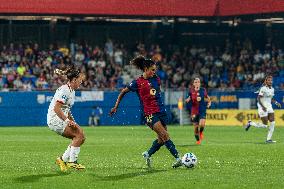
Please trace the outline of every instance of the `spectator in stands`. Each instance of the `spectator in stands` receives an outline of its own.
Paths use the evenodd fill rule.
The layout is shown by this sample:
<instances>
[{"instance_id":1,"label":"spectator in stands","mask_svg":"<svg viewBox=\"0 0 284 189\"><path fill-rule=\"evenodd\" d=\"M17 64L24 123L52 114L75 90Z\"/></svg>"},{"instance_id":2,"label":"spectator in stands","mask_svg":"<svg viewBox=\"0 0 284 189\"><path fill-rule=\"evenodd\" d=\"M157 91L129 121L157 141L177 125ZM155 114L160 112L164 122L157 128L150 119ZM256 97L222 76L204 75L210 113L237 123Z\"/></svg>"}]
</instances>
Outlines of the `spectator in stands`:
<instances>
[{"instance_id":1,"label":"spectator in stands","mask_svg":"<svg viewBox=\"0 0 284 189\"><path fill-rule=\"evenodd\" d=\"M276 48L269 39L267 47L263 52L261 49L253 49L250 41L247 39L242 43L239 41L232 42L227 39L224 48L215 47L211 48L196 47L195 45L182 47L164 46L163 47L158 44L150 44L149 47L142 42L138 42L133 49L126 50L123 44L114 43L109 38L102 49L99 45L90 46L86 43L79 44L72 42L69 49L67 44L63 44L59 46L51 44L48 49L41 49L38 44L20 44L12 43L7 46L2 46L0 53L0 73L2 76L1 85L2 89L5 87L11 90L48 90L57 88L61 81L60 79L51 79L54 68L61 68L72 61L88 73L86 83L85 90L98 90L106 88L110 88L113 90L123 87L136 76L141 73L126 64L130 57L141 54L155 60L159 65L159 69L157 73L160 77L162 82L163 88L172 88L182 89L184 85L188 84L192 77L200 77L205 87L225 90L226 86L231 90L243 88L259 87L257 85L263 78L265 73L269 72L274 75L276 88L280 87L284 73L284 55L282 50Z\"/></svg>"}]
</instances>

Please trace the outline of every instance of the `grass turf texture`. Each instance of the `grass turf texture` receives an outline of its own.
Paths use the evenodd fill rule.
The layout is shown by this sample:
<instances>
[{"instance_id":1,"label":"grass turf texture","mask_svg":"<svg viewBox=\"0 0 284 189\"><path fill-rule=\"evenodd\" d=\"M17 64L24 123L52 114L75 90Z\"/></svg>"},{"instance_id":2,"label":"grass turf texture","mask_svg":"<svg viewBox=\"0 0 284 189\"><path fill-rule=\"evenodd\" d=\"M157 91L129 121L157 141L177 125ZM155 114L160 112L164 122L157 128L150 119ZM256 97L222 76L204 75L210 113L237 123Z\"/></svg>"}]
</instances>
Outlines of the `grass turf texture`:
<instances>
[{"instance_id":1,"label":"grass turf texture","mask_svg":"<svg viewBox=\"0 0 284 189\"><path fill-rule=\"evenodd\" d=\"M153 157L153 169L148 170L140 154L149 148L156 135L149 128L142 127L112 127L84 128L87 139L81 150L79 161L86 166L86 171L77 171L73 170L66 173L61 173L55 164L55 160L67 147L69 140L59 136L48 129L43 127L9 127L0 128L1 158L0 185L2 189L7 188L122 188L204 188L284 188L283 172L284 166L284 138L280 135L284 132L284 128L275 128L274 138L279 143L273 144L264 144L267 130L251 128L247 133L242 127L207 127L205 131L205 140L201 146L196 146L192 127L168 127L171 137L180 153L193 152L198 158L198 166L193 169L182 168L172 169L171 164L175 161L164 146Z\"/></svg>"}]
</instances>

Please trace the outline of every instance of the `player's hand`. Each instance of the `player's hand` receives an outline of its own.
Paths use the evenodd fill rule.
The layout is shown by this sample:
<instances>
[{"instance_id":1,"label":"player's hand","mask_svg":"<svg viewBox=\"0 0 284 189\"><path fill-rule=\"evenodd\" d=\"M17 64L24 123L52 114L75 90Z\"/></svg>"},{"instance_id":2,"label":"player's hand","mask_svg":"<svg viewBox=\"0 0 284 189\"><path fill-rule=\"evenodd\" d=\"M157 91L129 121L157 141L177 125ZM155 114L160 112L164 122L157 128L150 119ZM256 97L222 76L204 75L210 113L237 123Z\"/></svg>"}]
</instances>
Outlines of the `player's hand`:
<instances>
[{"instance_id":1,"label":"player's hand","mask_svg":"<svg viewBox=\"0 0 284 189\"><path fill-rule=\"evenodd\" d=\"M281 103L277 102L275 102L275 105L279 108L281 108Z\"/></svg>"},{"instance_id":2,"label":"player's hand","mask_svg":"<svg viewBox=\"0 0 284 189\"><path fill-rule=\"evenodd\" d=\"M68 126L72 128L76 128L79 127L76 122L75 122L71 120L68 122Z\"/></svg>"},{"instance_id":3,"label":"player's hand","mask_svg":"<svg viewBox=\"0 0 284 189\"><path fill-rule=\"evenodd\" d=\"M110 116L114 115L117 111L117 108L115 107L113 107L109 113Z\"/></svg>"},{"instance_id":4,"label":"player's hand","mask_svg":"<svg viewBox=\"0 0 284 189\"><path fill-rule=\"evenodd\" d=\"M184 101L187 103L191 102L190 101L190 97L189 97Z\"/></svg>"},{"instance_id":5,"label":"player's hand","mask_svg":"<svg viewBox=\"0 0 284 189\"><path fill-rule=\"evenodd\" d=\"M262 107L263 111L266 112L267 110L267 108L263 106Z\"/></svg>"},{"instance_id":6,"label":"player's hand","mask_svg":"<svg viewBox=\"0 0 284 189\"><path fill-rule=\"evenodd\" d=\"M211 102L208 102L207 107L208 108L212 107L211 106Z\"/></svg>"}]
</instances>

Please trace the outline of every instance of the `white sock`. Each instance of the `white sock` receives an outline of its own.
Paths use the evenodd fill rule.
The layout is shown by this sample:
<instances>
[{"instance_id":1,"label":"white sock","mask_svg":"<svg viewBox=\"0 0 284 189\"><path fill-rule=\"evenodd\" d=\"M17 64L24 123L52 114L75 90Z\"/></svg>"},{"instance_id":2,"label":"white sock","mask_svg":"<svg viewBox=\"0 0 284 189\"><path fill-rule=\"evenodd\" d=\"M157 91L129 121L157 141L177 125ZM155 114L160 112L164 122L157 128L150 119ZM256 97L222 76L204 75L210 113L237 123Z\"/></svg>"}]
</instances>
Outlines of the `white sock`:
<instances>
[{"instance_id":1,"label":"white sock","mask_svg":"<svg viewBox=\"0 0 284 189\"><path fill-rule=\"evenodd\" d=\"M252 121L251 120L250 125L255 127L258 128L267 128L267 125L266 125L262 123L256 123Z\"/></svg>"},{"instance_id":2,"label":"white sock","mask_svg":"<svg viewBox=\"0 0 284 189\"><path fill-rule=\"evenodd\" d=\"M274 131L275 121L271 122L270 123L269 130L268 131L267 140L271 140L272 138L273 133Z\"/></svg>"},{"instance_id":3,"label":"white sock","mask_svg":"<svg viewBox=\"0 0 284 189\"><path fill-rule=\"evenodd\" d=\"M67 162L68 161L70 156L71 146L69 145L66 150L62 156L62 160L65 162Z\"/></svg>"},{"instance_id":4,"label":"white sock","mask_svg":"<svg viewBox=\"0 0 284 189\"><path fill-rule=\"evenodd\" d=\"M71 146L70 157L69 162L73 162L77 161L79 153L80 153L80 147L77 147Z\"/></svg>"}]
</instances>

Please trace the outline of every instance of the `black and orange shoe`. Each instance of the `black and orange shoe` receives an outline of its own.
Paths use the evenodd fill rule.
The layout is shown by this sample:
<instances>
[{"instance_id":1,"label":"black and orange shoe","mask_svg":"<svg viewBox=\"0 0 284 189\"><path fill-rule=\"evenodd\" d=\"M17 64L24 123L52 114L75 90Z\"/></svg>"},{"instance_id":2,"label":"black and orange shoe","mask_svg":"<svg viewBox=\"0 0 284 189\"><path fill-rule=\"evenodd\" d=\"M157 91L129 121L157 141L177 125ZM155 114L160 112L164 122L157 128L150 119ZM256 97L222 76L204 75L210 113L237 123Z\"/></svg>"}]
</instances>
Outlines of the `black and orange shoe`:
<instances>
[{"instance_id":1,"label":"black and orange shoe","mask_svg":"<svg viewBox=\"0 0 284 189\"><path fill-rule=\"evenodd\" d=\"M200 145L201 144L201 140L199 140L195 142L197 143L195 144Z\"/></svg>"}]
</instances>

